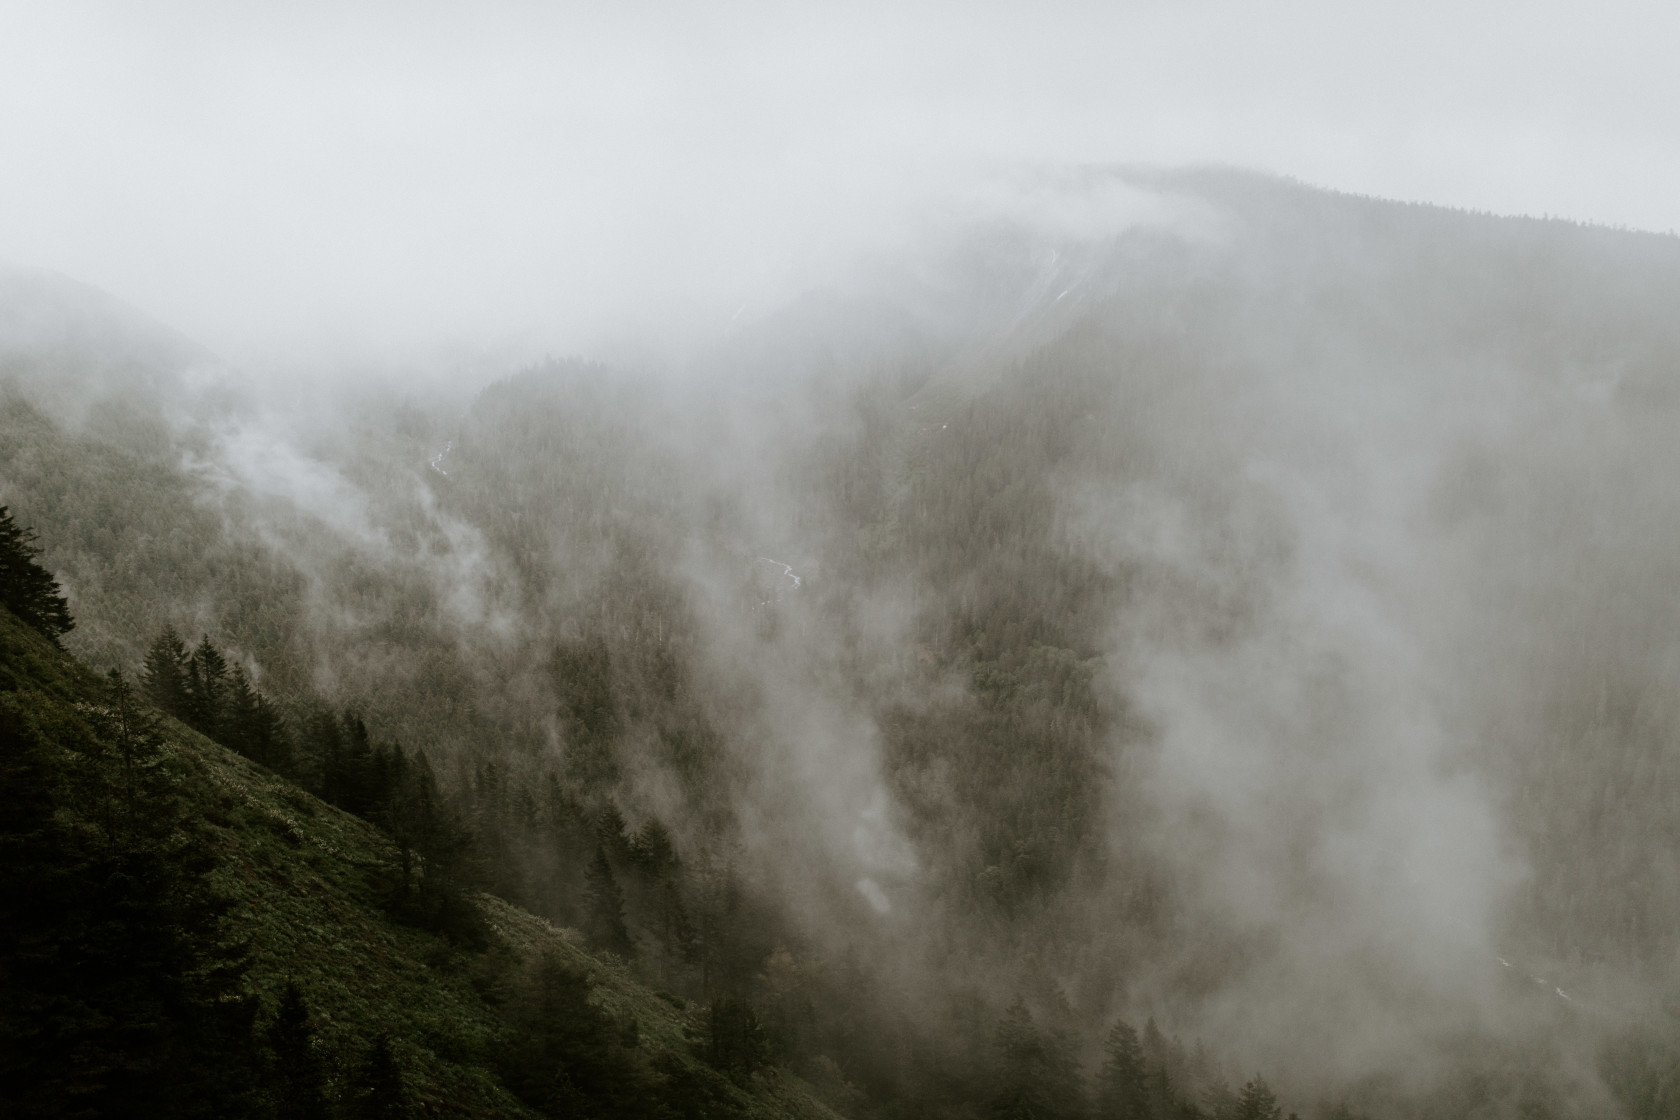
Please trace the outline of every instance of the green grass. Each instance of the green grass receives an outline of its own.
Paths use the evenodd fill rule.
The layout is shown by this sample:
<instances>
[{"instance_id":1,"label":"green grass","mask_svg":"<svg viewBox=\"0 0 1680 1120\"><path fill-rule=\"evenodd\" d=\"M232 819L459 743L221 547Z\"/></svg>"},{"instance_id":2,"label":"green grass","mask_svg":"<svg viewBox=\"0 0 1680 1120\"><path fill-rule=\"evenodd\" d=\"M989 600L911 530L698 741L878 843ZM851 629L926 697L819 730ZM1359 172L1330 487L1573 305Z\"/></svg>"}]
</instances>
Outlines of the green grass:
<instances>
[{"instance_id":1,"label":"green grass","mask_svg":"<svg viewBox=\"0 0 1680 1120\"><path fill-rule=\"evenodd\" d=\"M476 898L490 935L487 949L473 950L393 920L380 904L380 882L393 868L397 853L389 839L372 825L320 801L279 776L171 720L163 720L169 771L196 820L196 841L212 846L217 858L216 883L233 903L227 933L249 946L248 986L271 1011L288 982L298 982L314 1014L324 1049L338 1077L351 1067L375 1037L389 1035L411 1090L427 1116L537 1117L502 1086L492 1067L508 1028L490 996L497 976L517 975L517 963L553 953L587 974L595 987L591 998L618 1019L635 1018L642 1050L653 1060L669 1054L690 1068L703 1066L695 1050L704 1033L704 1010L650 990L626 964L587 952L577 935L489 895ZM0 690L32 693L54 706L102 701L103 685L95 674L0 611ZM725 1088L745 1115L760 1118L835 1118L803 1081L777 1068Z\"/></svg>"}]
</instances>

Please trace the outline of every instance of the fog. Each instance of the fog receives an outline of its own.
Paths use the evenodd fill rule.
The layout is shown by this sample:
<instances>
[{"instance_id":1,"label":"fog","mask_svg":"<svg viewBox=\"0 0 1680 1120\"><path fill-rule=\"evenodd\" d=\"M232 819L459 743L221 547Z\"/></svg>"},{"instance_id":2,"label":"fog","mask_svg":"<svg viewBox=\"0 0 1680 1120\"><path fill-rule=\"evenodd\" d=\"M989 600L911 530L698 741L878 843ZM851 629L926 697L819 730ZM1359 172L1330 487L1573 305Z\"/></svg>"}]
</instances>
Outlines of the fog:
<instances>
[{"instance_id":1,"label":"fog","mask_svg":"<svg viewBox=\"0 0 1680 1120\"><path fill-rule=\"evenodd\" d=\"M1151 1053L1192 1098L1261 1069L1295 1102L1351 1099L1374 1115L1517 1115L1532 1089L1560 1115L1634 1114L1614 1068L1633 1023L1667 1039L1680 901L1675 624L1675 238L1604 228L1680 225L1679 82L1657 57L1675 18L1612 6L1588 22L1566 8L1188 4L883 7L841 15L781 5L669 8L413 7L9 6L0 56L0 255L19 266L0 275L0 497L34 520L82 623L71 648L131 668L161 625L213 636L275 696L363 711L379 734L425 749L477 819L492 888L561 922L580 922L578 875L536 824L522 833L484 808L507 781L670 829L696 912L737 890L749 935L694 976L642 926L644 966L699 999L728 989L782 1014L799 996L894 1055L854 1042L847 1075L902 1103L983 1067L991 1020L1016 998L1090 1070L1112 1022L1153 1020L1188 1047Z\"/></svg>"},{"instance_id":2,"label":"fog","mask_svg":"<svg viewBox=\"0 0 1680 1120\"><path fill-rule=\"evenodd\" d=\"M593 352L612 342L680 351L795 293L859 253L897 240L989 178L1029 165L1225 162L1335 188L1505 213L1546 213L1657 230L1678 226L1677 80L1663 55L1679 17L1644 5L1378 4L1194 2L846 6L732 3L692 10L676 5L286 5L6 3L0 13L0 259L57 270L109 290L250 370L285 365Z\"/></svg>"}]
</instances>

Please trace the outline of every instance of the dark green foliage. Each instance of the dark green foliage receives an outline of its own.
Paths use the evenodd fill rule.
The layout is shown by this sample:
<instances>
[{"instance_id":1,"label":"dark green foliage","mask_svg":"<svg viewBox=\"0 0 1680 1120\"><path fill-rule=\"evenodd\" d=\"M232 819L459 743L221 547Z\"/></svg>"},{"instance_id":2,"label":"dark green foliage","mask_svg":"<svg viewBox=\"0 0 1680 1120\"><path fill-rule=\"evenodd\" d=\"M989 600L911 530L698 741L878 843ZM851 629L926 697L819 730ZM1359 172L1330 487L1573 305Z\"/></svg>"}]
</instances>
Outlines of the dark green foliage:
<instances>
[{"instance_id":1,"label":"dark green foliage","mask_svg":"<svg viewBox=\"0 0 1680 1120\"><path fill-rule=\"evenodd\" d=\"M290 774L294 767L290 737L282 717L267 697L255 688L243 666L235 665L229 672L223 712L218 722L220 730L219 741L249 758L279 773Z\"/></svg>"},{"instance_id":2,"label":"dark green foliage","mask_svg":"<svg viewBox=\"0 0 1680 1120\"><path fill-rule=\"evenodd\" d=\"M591 1001L588 977L553 957L543 957L518 976L505 1010L512 1032L501 1052L502 1079L522 1100L552 1116L642 1117L652 1115L659 1086L638 1051L632 1023L619 1023Z\"/></svg>"},{"instance_id":3,"label":"dark green foliage","mask_svg":"<svg viewBox=\"0 0 1680 1120\"><path fill-rule=\"evenodd\" d=\"M249 758L282 773L293 773L293 760L289 733L280 715L270 700L255 688L245 667L236 663L231 665L206 634L196 649L189 649L172 627L166 627L149 646L140 671L141 688L151 705Z\"/></svg>"},{"instance_id":4,"label":"dark green foliage","mask_svg":"<svg viewBox=\"0 0 1680 1120\"><path fill-rule=\"evenodd\" d=\"M1206 1084L1205 1070L1199 1077L1189 1056L1178 1039L1166 1036L1151 1018L1146 1021L1141 1040L1141 1050L1147 1072L1146 1078L1150 1103L1150 1115L1161 1120L1191 1120L1204 1114L1196 1102L1199 1086L1222 1100L1230 1094L1222 1083Z\"/></svg>"},{"instance_id":5,"label":"dark green foliage","mask_svg":"<svg viewBox=\"0 0 1680 1120\"><path fill-rule=\"evenodd\" d=\"M649 1115L669 1117L673 1120L731 1120L744 1114L744 1110L731 1092L729 1083L719 1075L705 1068L686 1065L670 1055L664 1055L653 1064L661 1079L655 1093L656 1107L661 1110Z\"/></svg>"},{"instance_id":6,"label":"dark green foliage","mask_svg":"<svg viewBox=\"0 0 1680 1120\"><path fill-rule=\"evenodd\" d=\"M996 1042L997 1062L989 1111L997 1120L1078 1120L1085 1115L1083 1092L1076 1063L1067 1040L1039 1030L1023 1001L1018 998L1007 1010L997 1028Z\"/></svg>"},{"instance_id":7,"label":"dark green foliage","mask_svg":"<svg viewBox=\"0 0 1680 1120\"><path fill-rule=\"evenodd\" d=\"M140 673L141 686L150 701L159 711L184 721L188 713L188 675L191 653L173 627L165 627L148 649Z\"/></svg>"},{"instance_id":8,"label":"dark green foliage","mask_svg":"<svg viewBox=\"0 0 1680 1120\"><path fill-rule=\"evenodd\" d=\"M138 692L115 672L101 683L0 616L0 941L0 1113L8 1117L382 1117L420 1114L510 1115L512 1104L489 1067L496 1066L554 1116L738 1117L750 1098L670 1044L672 1007L617 976L613 998L641 1000L641 1013L662 1021L652 1052L636 1017L602 1012L583 970L600 967L530 917L503 909L496 953L476 955L438 941L433 968L448 972L504 960L508 978L483 985L501 1009L453 1005L452 1017L398 1004L392 986L430 1002L438 994L417 959L386 970L386 957L416 937L366 911L364 868L386 853L366 829L195 737L182 737L137 703ZM441 801L424 755L394 752L392 794L376 813L407 844L406 904L421 907L468 841ZM274 929L273 914L244 927L260 938L259 968L328 966L325 988L281 984L272 1017L257 1029L253 972L229 922L242 921L211 881L237 884L241 910L268 911L273 893L292 920ZM275 851L258 795L356 850L324 859L325 844ZM504 942L508 923L554 948L525 966ZM392 1018L421 1029L424 1048L384 1030ZM461 888L453 892L483 933L478 902ZM295 874L271 883L249 874L277 867ZM382 971L382 983L368 983L353 964ZM373 936L366 944L333 938L350 931ZM311 1014L316 997L337 1014Z\"/></svg>"},{"instance_id":9,"label":"dark green foliage","mask_svg":"<svg viewBox=\"0 0 1680 1120\"><path fill-rule=\"evenodd\" d=\"M1035 968L1079 977L1091 1009L1126 991L1133 962L1233 959L1178 944L1218 935L1184 925L1159 848L1143 842L1136 747L1153 733L1132 713L1114 643L1162 626L1216 656L1264 604L1273 557L1206 504L1266 519L1250 490L1221 490L1224 465L1177 441L1185 392L1202 393L1242 354L1253 322L1310 372L1321 348L1431 367L1443 356L1535 376L1537 402L1565 383L1610 384L1612 427L1646 416L1660 433L1674 401L1674 246L1649 242L1620 281L1571 234L1321 198L1255 224L1237 261L1161 235L1127 236L1073 306L1115 284L1116 298L1065 329L1047 321L990 349L977 369L923 339L878 361L820 342L771 357L778 381L729 380L747 418L675 407L644 383L574 363L550 363L490 387L460 419L446 478L421 466L446 423L407 406L340 416L352 440L323 435L308 451L357 487L391 554L373 560L311 511L237 489L222 495L179 463L204 449L147 409L67 430L8 392L0 402L0 470L65 537L51 554L103 659L131 665L160 619L207 634L194 649L168 631L146 655L142 683L154 706L386 829L397 845L389 870L362 870L405 923L448 935L438 960L485 940L472 892L482 888L579 928L701 1007L759 1009L774 1053L864 1092L881 1116L1077 1112L1066 1015L1006 1022L994 1047L997 1007L951 990L981 976L986 991L1009 991ZM1567 567L1607 589L1592 601L1538 583L1513 618L1575 610L1580 627L1504 677L1549 682L1477 738L1517 742L1490 785L1535 871L1514 902L1537 954L1669 968L1680 934L1674 719L1665 660L1594 651L1669 647L1672 595L1627 595L1610 557L1581 553ZM810 943L777 886L738 874L727 855L742 836L735 811L765 795L750 768L785 753L774 690L805 674L878 739L888 821L908 842L921 903ZM99 708L70 720L102 749L50 762L88 844L147 844L155 738L116 682ZM1248 1107L1149 1027L1141 1043L1116 1027L1094 1086L1099 1115L1137 1115L1140 1076L1155 1118ZM1078 536L1089 481L1182 513L1185 534L1213 539L1214 571ZM1603 1051L1603 1080L1633 1116L1673 1109L1677 1046L1645 1023ZM712 586L784 542L821 560L798 595ZM1567 545L1569 525L1616 529L1538 498L1523 566ZM1535 1103L1510 1083L1547 1084L1513 1061L1497 1093L1476 1084L1441 1098L1488 1116ZM717 1082L678 1062L660 1073L681 1116L724 1106ZM778 435L751 448L754 487L715 477L713 447L761 427ZM1384 253L1382 268L1351 267L1298 216L1312 212ZM1674 585L1660 503L1634 533L1653 534L1650 588ZM913 939L931 974L914 994L880 982ZM1624 511L1644 492L1595 461L1611 482L1570 499ZM1198 999L1222 979L1217 967L1168 977L1160 997ZM848 871L823 901L841 923L858 903ZM17 845L59 827L19 804ZM1596 623L1639 602L1634 638ZM1472 561L1485 510L1457 530ZM298 720L287 726L247 673L260 679ZM867 636L888 607L897 621L890 642ZM1250 220L1239 189L1218 203ZM707 453L684 459L681 425ZM1095 911L1113 945L1089 942ZM303 851L303 833L268 820Z\"/></svg>"},{"instance_id":10,"label":"dark green foliage","mask_svg":"<svg viewBox=\"0 0 1680 1120\"><path fill-rule=\"evenodd\" d=\"M0 754L7 810L0 822L0 927L9 931L0 955L0 1110L11 1116L93 1115L236 1116L251 1114L260 1100L261 1071L252 1031L256 1003L240 993L245 958L224 932L225 900L208 883L214 860L191 837L191 826L161 766L156 739L133 707L133 692L115 675L105 703L73 711L33 693L0 692Z\"/></svg>"},{"instance_id":11,"label":"dark green foliage","mask_svg":"<svg viewBox=\"0 0 1680 1120\"><path fill-rule=\"evenodd\" d=\"M202 635L199 644L192 652L185 668L185 687L184 722L212 738L223 742L229 669L225 657L206 635Z\"/></svg>"},{"instance_id":12,"label":"dark green foliage","mask_svg":"<svg viewBox=\"0 0 1680 1120\"><path fill-rule=\"evenodd\" d=\"M732 862L714 863L697 869L691 912L697 956L701 967L701 990L706 993L718 992L742 994L750 991L762 964L774 949L775 915L766 912L762 900L756 899Z\"/></svg>"},{"instance_id":13,"label":"dark green foliage","mask_svg":"<svg viewBox=\"0 0 1680 1120\"><path fill-rule=\"evenodd\" d=\"M413 1102L404 1082L401 1069L392 1048L390 1036L382 1034L376 1039L349 1088L351 1114L359 1120L405 1120L415 1114Z\"/></svg>"},{"instance_id":14,"label":"dark green foliage","mask_svg":"<svg viewBox=\"0 0 1680 1120\"><path fill-rule=\"evenodd\" d=\"M6 506L0 506L0 604L26 623L54 641L75 627L66 602L53 575L35 561L40 551L35 544L37 537L33 529L18 527Z\"/></svg>"},{"instance_id":15,"label":"dark green foliage","mask_svg":"<svg viewBox=\"0 0 1680 1120\"><path fill-rule=\"evenodd\" d=\"M624 898L606 854L606 845L602 843L597 845L587 873L587 908L585 931L595 946L627 958L634 954L634 945L625 922Z\"/></svg>"},{"instance_id":16,"label":"dark green foliage","mask_svg":"<svg viewBox=\"0 0 1680 1120\"><path fill-rule=\"evenodd\" d=\"M655 877L665 874L675 868L678 862L668 829L656 818L650 817L630 840L628 846L629 855L639 869L645 874Z\"/></svg>"},{"instance_id":17,"label":"dark green foliage","mask_svg":"<svg viewBox=\"0 0 1680 1120\"><path fill-rule=\"evenodd\" d=\"M310 723L311 737L309 741L315 750L322 798L329 802L365 818L381 799L380 780L382 776L365 722L355 712L346 712L337 717L324 711L318 713Z\"/></svg>"},{"instance_id":18,"label":"dark green foliage","mask_svg":"<svg viewBox=\"0 0 1680 1120\"><path fill-rule=\"evenodd\" d=\"M552 673L559 699L560 714L568 733L569 763L573 777L586 788L601 788L615 775L614 740L620 725L617 695L613 685L610 649L601 640L556 646L552 660Z\"/></svg>"},{"instance_id":19,"label":"dark green foliage","mask_svg":"<svg viewBox=\"0 0 1680 1120\"><path fill-rule=\"evenodd\" d=\"M316 1031L300 988L295 981L287 984L274 1018L265 1031L265 1040L271 1054L273 1093L279 1114L292 1120L327 1120L328 1110L326 1091L327 1080Z\"/></svg>"},{"instance_id":20,"label":"dark green foliage","mask_svg":"<svg viewBox=\"0 0 1680 1120\"><path fill-rule=\"evenodd\" d=\"M717 1068L737 1077L743 1077L770 1062L770 1041L751 1005L743 1000L725 997L714 1001L708 1011L707 1059Z\"/></svg>"},{"instance_id":21,"label":"dark green foliage","mask_svg":"<svg viewBox=\"0 0 1680 1120\"><path fill-rule=\"evenodd\" d=\"M666 874L657 879L645 894L652 896L646 907L648 914L646 927L668 963L665 972L667 980L676 969L697 964L701 950L695 928L683 899L681 884L674 875Z\"/></svg>"},{"instance_id":22,"label":"dark green foliage","mask_svg":"<svg viewBox=\"0 0 1680 1120\"><path fill-rule=\"evenodd\" d=\"M473 834L441 795L428 758L421 752L408 759L398 751L392 758L393 788L380 814L381 822L396 843L400 854L399 873L388 894L387 906L403 920L447 935L464 945L482 945L485 933L482 921L469 896L473 881L471 861Z\"/></svg>"},{"instance_id":23,"label":"dark green foliage","mask_svg":"<svg viewBox=\"0 0 1680 1120\"><path fill-rule=\"evenodd\" d=\"M1120 1020L1111 1030L1104 1044L1104 1061L1099 1071L1096 1085L1094 1120L1150 1120L1150 1094L1144 1056L1137 1034L1129 1024Z\"/></svg>"},{"instance_id":24,"label":"dark green foliage","mask_svg":"<svg viewBox=\"0 0 1680 1120\"><path fill-rule=\"evenodd\" d=\"M1263 1078L1257 1075L1245 1083L1236 1100L1234 1109L1230 1114L1233 1120L1282 1120L1282 1111L1274 1095Z\"/></svg>"}]
</instances>

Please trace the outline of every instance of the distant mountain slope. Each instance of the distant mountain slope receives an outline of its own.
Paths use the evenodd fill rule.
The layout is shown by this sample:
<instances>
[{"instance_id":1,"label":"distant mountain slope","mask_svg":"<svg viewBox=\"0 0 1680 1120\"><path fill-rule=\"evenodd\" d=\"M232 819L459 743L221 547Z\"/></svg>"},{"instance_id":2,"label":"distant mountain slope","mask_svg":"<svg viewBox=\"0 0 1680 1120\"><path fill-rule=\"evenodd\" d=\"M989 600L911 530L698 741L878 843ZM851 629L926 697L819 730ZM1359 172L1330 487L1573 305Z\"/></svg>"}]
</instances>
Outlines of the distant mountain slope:
<instances>
[{"instance_id":1,"label":"distant mountain slope","mask_svg":"<svg viewBox=\"0 0 1680 1120\"><path fill-rule=\"evenodd\" d=\"M595 1003L615 1029L634 1033L622 1046L634 1067L645 1069L668 1103L626 1115L717 1116L832 1120L835 1116L801 1081L773 1067L730 1081L700 1060L707 1032L705 1010L647 990L621 966L580 949L576 936L487 895L477 900L488 931L487 944L477 950L393 921L379 904L381 883L397 859L391 840L368 823L340 811L177 723L162 724L162 771L184 810L176 849L212 862L207 882L227 905L216 941L247 947L241 994L256 999L259 1032L271 1018L289 982L298 984L318 1026L317 1050L333 1080L349 1079L374 1041L387 1036L411 1104L426 1116L520 1117L544 1115L511 1094L498 1071L534 1025L508 1016L530 968L543 961L586 977ZM60 828L77 830L93 819L86 771L99 717L112 703L109 685L0 610L0 700L9 715L0 749L9 798L19 796L29 749L19 730L34 736L71 775L54 784ZM30 1006L16 996L43 978L23 976L16 946L0 950L0 987L7 995L0 1063L14 1082L0 1091L18 1116L37 1114L14 1096L30 1080L13 1059L48 1024L23 1017ZM4 876L23 874L18 818L6 820ZM251 1115L270 1115L262 1094L245 1102ZM66 926L49 934L73 942L79 932ZM76 1036L85 1050L103 1036L95 1033ZM349 1087L330 1089L348 1107ZM73 1108L74 1095L57 1100L57 1107ZM130 935L143 940L148 930L131 926ZM97 1052L77 1060L96 1068ZM12 908L33 902L13 897Z\"/></svg>"},{"instance_id":2,"label":"distant mountain slope","mask_svg":"<svg viewBox=\"0 0 1680 1120\"><path fill-rule=\"evenodd\" d=\"M46 270L0 265L0 383L9 380L26 387L36 400L59 416L79 415L93 400L114 397L129 401L147 401L180 393L183 376L193 369L216 365L213 356L200 345L99 289Z\"/></svg>"},{"instance_id":3,"label":"distant mountain slope","mask_svg":"<svg viewBox=\"0 0 1680 1120\"><path fill-rule=\"evenodd\" d=\"M480 813L493 890L572 923L585 867L531 807L556 787L634 832L655 822L689 869L740 871L740 919L659 982L692 997L727 957L739 998L772 1015L803 1073L836 1066L882 1110L960 1117L990 1107L997 1026L1014 1001L1091 1067L1116 1019L1202 1036L1214 1058L1265 1070L1293 1100L1335 1096L1395 1116L1447 1083L1437 1115L1472 1115L1541 1069L1557 1115L1592 1115L1629 1067L1662 1083L1680 1050L1664 1042L1611 1078L1615 1009L1649 999L1661 1040L1679 1036L1657 1007L1680 983L1680 598L1680 239L1345 196L1241 172L1119 173L1172 204L1073 222L1106 171L1044 195L1047 211L976 226L743 327L683 378L562 360L516 371L454 412L368 391L277 418L231 407L207 421L150 373L175 359L141 337L120 405L78 370L120 371L126 330L37 332L27 371L0 355L0 498L35 526L80 619L69 648L131 668L162 625L210 636L278 699L356 707L382 733L431 754L442 782ZM1526 1066L1465 1042L1465 1024L1523 1050ZM1212 1060L1180 1084L1198 1099L1232 1075ZM304 938L299 960L334 959Z\"/></svg>"}]
</instances>

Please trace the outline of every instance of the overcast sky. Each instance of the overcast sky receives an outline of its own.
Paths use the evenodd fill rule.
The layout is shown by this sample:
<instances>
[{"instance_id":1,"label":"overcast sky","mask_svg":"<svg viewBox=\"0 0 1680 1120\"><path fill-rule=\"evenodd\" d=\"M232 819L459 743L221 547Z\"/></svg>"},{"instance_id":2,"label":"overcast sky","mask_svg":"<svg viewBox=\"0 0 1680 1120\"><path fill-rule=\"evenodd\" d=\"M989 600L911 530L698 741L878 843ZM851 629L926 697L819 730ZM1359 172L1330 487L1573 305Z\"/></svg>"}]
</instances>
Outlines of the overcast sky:
<instances>
[{"instance_id":1,"label":"overcast sky","mask_svg":"<svg viewBox=\"0 0 1680 1120\"><path fill-rule=\"evenodd\" d=\"M375 351L511 340L566 350L608 325L663 319L703 327L816 275L859 245L891 241L911 214L1018 163L1218 161L1258 168L1345 190L1504 212L1545 213L1667 231L1680 223L1680 6L1659 4L1248 2L1205 0L1100 4L868 3L466 4L0 2L0 260L51 268L102 286L237 359L325 343Z\"/></svg>"}]
</instances>

